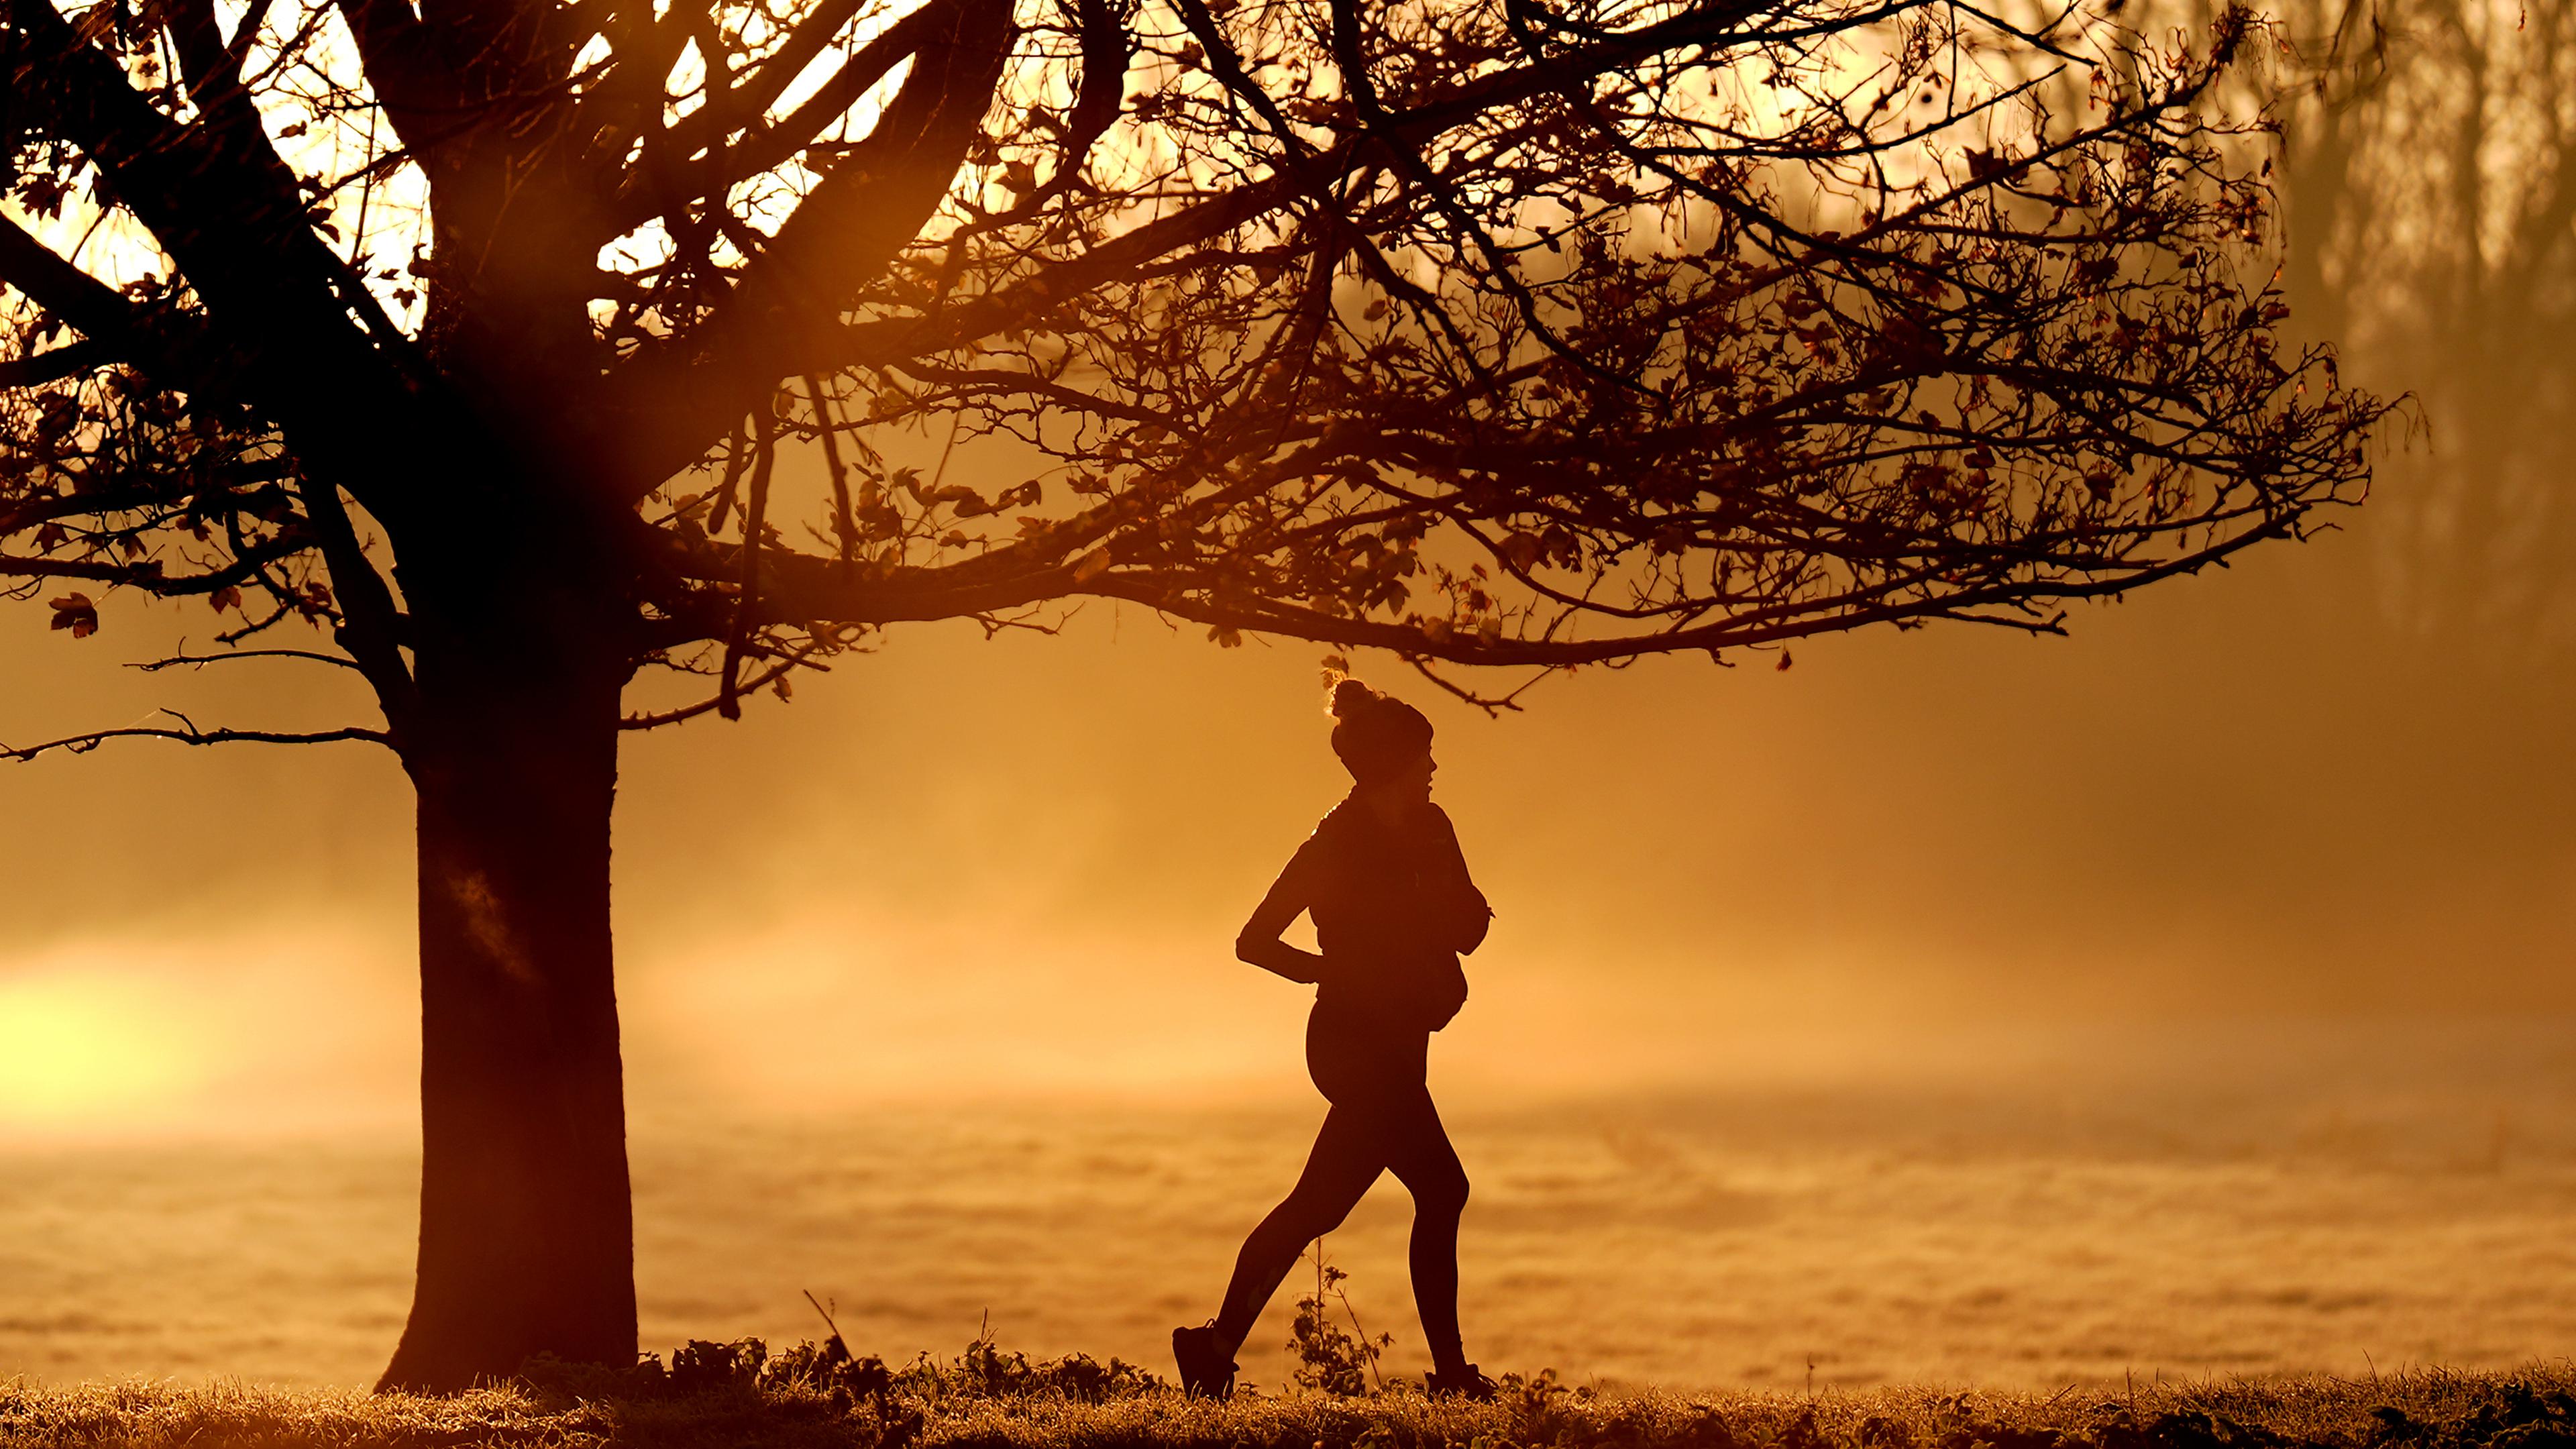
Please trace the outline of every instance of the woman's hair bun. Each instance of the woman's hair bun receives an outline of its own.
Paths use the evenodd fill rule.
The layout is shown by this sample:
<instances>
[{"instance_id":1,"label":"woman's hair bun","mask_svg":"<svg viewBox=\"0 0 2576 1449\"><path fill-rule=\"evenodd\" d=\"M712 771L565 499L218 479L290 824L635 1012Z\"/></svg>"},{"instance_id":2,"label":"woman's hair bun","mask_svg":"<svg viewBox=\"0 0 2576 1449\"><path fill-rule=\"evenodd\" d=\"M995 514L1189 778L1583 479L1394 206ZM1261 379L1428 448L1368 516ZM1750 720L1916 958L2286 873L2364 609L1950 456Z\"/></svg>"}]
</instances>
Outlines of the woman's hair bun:
<instances>
[{"instance_id":1,"label":"woman's hair bun","mask_svg":"<svg viewBox=\"0 0 2576 1449\"><path fill-rule=\"evenodd\" d=\"M1337 719L1351 719L1355 713L1380 697L1378 692L1355 678L1343 677L1334 685L1329 706L1330 712Z\"/></svg>"},{"instance_id":2,"label":"woman's hair bun","mask_svg":"<svg viewBox=\"0 0 2576 1449\"><path fill-rule=\"evenodd\" d=\"M1433 725L1418 709L1346 675L1334 680L1330 708L1336 722L1331 733L1331 746L1356 779L1365 782L1394 775L1412 766L1431 749Z\"/></svg>"}]
</instances>

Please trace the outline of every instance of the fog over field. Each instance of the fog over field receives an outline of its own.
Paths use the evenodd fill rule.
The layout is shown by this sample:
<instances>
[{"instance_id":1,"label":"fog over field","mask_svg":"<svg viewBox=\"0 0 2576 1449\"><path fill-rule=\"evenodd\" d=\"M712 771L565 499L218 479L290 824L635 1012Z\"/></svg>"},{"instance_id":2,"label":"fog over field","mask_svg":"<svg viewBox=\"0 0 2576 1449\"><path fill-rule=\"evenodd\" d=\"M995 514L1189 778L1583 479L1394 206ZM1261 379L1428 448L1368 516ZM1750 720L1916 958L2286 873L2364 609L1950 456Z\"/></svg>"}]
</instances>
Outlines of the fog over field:
<instances>
[{"instance_id":1,"label":"fog over field","mask_svg":"<svg viewBox=\"0 0 2576 1449\"><path fill-rule=\"evenodd\" d=\"M1435 1063L1451 1126L1477 1185L1465 1222L1462 1306L1469 1347L1493 1373L1554 1366L1576 1383L1792 1389L1933 1382L2010 1389L2283 1370L2359 1375L2411 1365L2510 1369L2576 1340L2576 1083L2561 1027L2490 1022L2448 1031L2359 1027L2087 1033L2051 1060L1915 1066L1900 1079L1593 1094L1524 1102ZM863 1111L712 1113L668 1101L669 1063L647 1058L634 1135L643 1342L664 1355L687 1338L820 1336L803 1290L829 1302L852 1345L895 1361L955 1353L982 1330L1031 1353L1117 1355L1161 1370L1168 1328L1203 1317L1242 1229L1296 1169L1316 1112L1290 1095L1217 1107L1090 1099L877 1106ZM0 1365L54 1384L142 1373L354 1386L370 1379L407 1302L415 1159L393 1134L325 1133L281 1138L12 1148L0 1190ZM1409 1204L1390 1180L1326 1244L1362 1326L1394 1335L1387 1371L1416 1376L1427 1366L1403 1272ZM1245 1376L1274 1391L1287 1380L1290 1298L1282 1293L1244 1347Z\"/></svg>"}]
</instances>

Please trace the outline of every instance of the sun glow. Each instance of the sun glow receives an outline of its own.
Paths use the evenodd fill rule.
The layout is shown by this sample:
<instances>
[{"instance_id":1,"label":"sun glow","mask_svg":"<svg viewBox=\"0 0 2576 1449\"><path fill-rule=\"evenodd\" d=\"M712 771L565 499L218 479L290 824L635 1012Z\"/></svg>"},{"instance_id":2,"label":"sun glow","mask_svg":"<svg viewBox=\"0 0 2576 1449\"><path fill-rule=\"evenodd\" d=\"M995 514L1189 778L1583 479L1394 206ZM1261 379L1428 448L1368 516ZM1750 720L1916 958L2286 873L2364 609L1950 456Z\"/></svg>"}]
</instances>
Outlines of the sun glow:
<instances>
[{"instance_id":1,"label":"sun glow","mask_svg":"<svg viewBox=\"0 0 2576 1449\"><path fill-rule=\"evenodd\" d=\"M0 1140L269 1135L400 1125L410 1117L417 1007L399 941L306 921L262 923L237 936L187 937L156 934L105 936L14 956L0 950Z\"/></svg>"},{"instance_id":2,"label":"sun glow","mask_svg":"<svg viewBox=\"0 0 2576 1449\"><path fill-rule=\"evenodd\" d=\"M56 969L39 975L0 979L0 1130L80 1128L124 1118L183 1099L204 1082L207 1070L188 1028L167 999L140 980L107 978L72 969Z\"/></svg>"}]
</instances>

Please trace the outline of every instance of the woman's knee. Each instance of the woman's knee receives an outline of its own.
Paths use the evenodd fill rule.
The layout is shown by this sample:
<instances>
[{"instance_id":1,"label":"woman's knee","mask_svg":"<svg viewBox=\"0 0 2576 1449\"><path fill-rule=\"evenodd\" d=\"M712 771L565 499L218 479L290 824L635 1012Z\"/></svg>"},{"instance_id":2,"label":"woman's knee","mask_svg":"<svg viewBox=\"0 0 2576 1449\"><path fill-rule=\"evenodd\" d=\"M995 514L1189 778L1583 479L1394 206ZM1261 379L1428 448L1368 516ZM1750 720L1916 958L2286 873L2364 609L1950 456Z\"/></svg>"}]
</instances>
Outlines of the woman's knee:
<instances>
[{"instance_id":1,"label":"woman's knee","mask_svg":"<svg viewBox=\"0 0 2576 1449\"><path fill-rule=\"evenodd\" d=\"M1352 1205L1321 1194L1293 1193L1275 1209L1263 1226L1302 1244L1338 1230L1349 1214Z\"/></svg>"},{"instance_id":2,"label":"woman's knee","mask_svg":"<svg viewBox=\"0 0 2576 1449\"><path fill-rule=\"evenodd\" d=\"M1470 1184L1463 1168L1454 1164L1419 1174L1419 1180L1409 1184L1415 1201L1417 1213L1435 1213L1453 1216L1461 1214L1469 1198Z\"/></svg>"}]
</instances>

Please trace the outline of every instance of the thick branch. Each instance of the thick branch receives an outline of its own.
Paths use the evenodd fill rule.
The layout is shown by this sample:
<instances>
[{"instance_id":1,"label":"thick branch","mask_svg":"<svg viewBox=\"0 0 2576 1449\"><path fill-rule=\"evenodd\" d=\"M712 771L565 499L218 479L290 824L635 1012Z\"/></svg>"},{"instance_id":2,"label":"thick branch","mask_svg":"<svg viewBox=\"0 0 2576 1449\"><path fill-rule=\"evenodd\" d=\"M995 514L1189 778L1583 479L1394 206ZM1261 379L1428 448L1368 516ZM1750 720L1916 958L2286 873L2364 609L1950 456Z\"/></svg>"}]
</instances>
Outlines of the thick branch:
<instances>
[{"instance_id":1,"label":"thick branch","mask_svg":"<svg viewBox=\"0 0 2576 1449\"><path fill-rule=\"evenodd\" d=\"M405 147L427 159L439 142L456 133L462 101L454 74L438 54L426 27L406 0L336 0L356 44L368 82Z\"/></svg>"},{"instance_id":2,"label":"thick branch","mask_svg":"<svg viewBox=\"0 0 2576 1449\"><path fill-rule=\"evenodd\" d=\"M401 729L412 719L417 701L416 682L399 649L399 614L388 586L362 548L336 488L328 482L306 482L299 489L308 514L321 535L321 548L344 619L337 639L373 687L389 721Z\"/></svg>"},{"instance_id":3,"label":"thick branch","mask_svg":"<svg viewBox=\"0 0 2576 1449\"><path fill-rule=\"evenodd\" d=\"M43 352L0 363L0 389L40 386L90 371L115 359L115 350L104 340L92 337Z\"/></svg>"},{"instance_id":4,"label":"thick branch","mask_svg":"<svg viewBox=\"0 0 2576 1449\"><path fill-rule=\"evenodd\" d=\"M236 374L226 390L256 394L265 411L299 435L299 450L347 467L336 470L364 480L402 476L383 466L379 449L352 436L351 418L381 423L413 413L415 392L405 383L411 348L353 273L315 237L293 178L264 139L248 147L223 132L180 126L134 90L115 61L81 38L47 0L0 0L35 52L17 98L46 129L78 145L105 172L116 198L146 226L204 300ZM59 257L51 270L21 244L9 256L45 285L59 287ZM101 312L94 280L78 300L90 312ZM103 314L101 324L125 328L131 313Z\"/></svg>"},{"instance_id":5,"label":"thick branch","mask_svg":"<svg viewBox=\"0 0 2576 1449\"><path fill-rule=\"evenodd\" d=\"M682 347L658 348L628 366L615 384L622 410L647 425L646 452L630 475L636 488L650 488L696 457L728 420L756 407L778 378L817 369L775 367L782 356L805 350L788 340L835 326L846 301L908 246L942 201L988 109L1011 38L1009 0L937 0L903 22L914 68L872 133L833 165L747 270L715 317Z\"/></svg>"},{"instance_id":6,"label":"thick branch","mask_svg":"<svg viewBox=\"0 0 2576 1449\"><path fill-rule=\"evenodd\" d=\"M712 350L659 347L630 364L623 389L642 436L633 476L657 482L695 461L734 417L780 380L808 372L879 366L955 348L1021 325L1072 296L1137 274L1158 259L1221 236L1306 198L1332 204L1331 186L1367 163L1377 146L1363 135L1307 157L1276 160L1268 177L1238 185L1114 237L1080 257L1056 260L1034 281L975 298L927 317L843 325L836 307L768 311L754 347L737 338ZM1667 50L1736 40L1743 12L1730 5L1718 11L1693 11L1519 66L1500 69L1457 84L1419 106L1389 113L1378 134L1417 146L1455 127ZM841 234L864 243L875 267L897 251L852 208ZM757 302L738 287L735 312L761 317ZM787 225L797 229L823 193L819 187Z\"/></svg>"},{"instance_id":7,"label":"thick branch","mask_svg":"<svg viewBox=\"0 0 2576 1449\"><path fill-rule=\"evenodd\" d=\"M16 290L80 332L94 350L105 350L147 367L154 360L143 311L132 302L60 256L8 218L0 214L0 283ZM52 379L33 376L35 359L24 359L9 366L27 368L31 375L17 386ZM49 356L61 357L75 349L65 348Z\"/></svg>"},{"instance_id":8,"label":"thick branch","mask_svg":"<svg viewBox=\"0 0 2576 1449\"><path fill-rule=\"evenodd\" d=\"M156 558L123 563L0 555L0 578L61 578L139 588L158 597L196 596L254 581L265 566L300 552L304 544L289 543L252 552L221 567L201 574L171 576Z\"/></svg>"}]
</instances>

